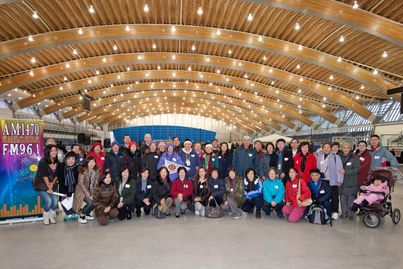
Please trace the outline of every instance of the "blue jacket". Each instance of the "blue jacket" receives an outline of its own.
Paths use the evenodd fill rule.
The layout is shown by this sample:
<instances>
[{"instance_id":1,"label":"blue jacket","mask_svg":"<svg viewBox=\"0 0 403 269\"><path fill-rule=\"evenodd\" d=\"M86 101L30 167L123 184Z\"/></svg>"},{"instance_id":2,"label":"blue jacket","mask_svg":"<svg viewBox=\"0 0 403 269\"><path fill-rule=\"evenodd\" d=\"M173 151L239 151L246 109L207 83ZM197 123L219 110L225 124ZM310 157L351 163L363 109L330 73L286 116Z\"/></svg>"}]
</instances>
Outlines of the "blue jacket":
<instances>
[{"instance_id":1,"label":"blue jacket","mask_svg":"<svg viewBox=\"0 0 403 269\"><path fill-rule=\"evenodd\" d=\"M372 159L370 167L371 169L377 167L381 167L381 165L384 161L388 161L392 167L398 168L398 162L397 160L389 150L383 147L381 143L380 143L378 148L375 151L369 150L370 156L371 154Z\"/></svg>"},{"instance_id":2,"label":"blue jacket","mask_svg":"<svg viewBox=\"0 0 403 269\"><path fill-rule=\"evenodd\" d=\"M247 196L251 199L262 195L263 191L263 185L259 178L257 178L253 181L249 181L249 180L245 178L244 180L244 184L245 188L244 191L244 195L245 199L248 199ZM247 191L248 189L248 185L251 185L249 184L255 185L255 190Z\"/></svg>"},{"instance_id":3,"label":"blue jacket","mask_svg":"<svg viewBox=\"0 0 403 269\"><path fill-rule=\"evenodd\" d=\"M218 177L215 179L214 180L211 176L209 180L209 181L211 185L211 196L215 197L218 196L222 197L226 192L225 182L223 178L219 177Z\"/></svg>"},{"instance_id":4,"label":"blue jacket","mask_svg":"<svg viewBox=\"0 0 403 269\"><path fill-rule=\"evenodd\" d=\"M234 156L232 162L232 167L236 167L236 173L242 177L246 177L246 171L248 168L252 168L255 170L255 174L259 174L259 169L258 160L255 149L250 145L248 149L244 148L243 144L242 143L235 151Z\"/></svg>"},{"instance_id":5,"label":"blue jacket","mask_svg":"<svg viewBox=\"0 0 403 269\"><path fill-rule=\"evenodd\" d=\"M310 183L307 184L307 185L310 190L311 194L311 199L312 199L314 203L318 201L322 204L325 201L330 201L331 197L331 189L329 185L325 182L323 182L321 178L320 178L317 184L319 184L318 193L316 193L316 192L312 186L313 182L311 178Z\"/></svg>"},{"instance_id":6,"label":"blue jacket","mask_svg":"<svg viewBox=\"0 0 403 269\"><path fill-rule=\"evenodd\" d=\"M219 165L219 173L222 178L225 178L229 176L229 169L231 168L233 159L233 155L231 154L227 155L223 154L222 153L221 151L218 155Z\"/></svg>"},{"instance_id":7,"label":"blue jacket","mask_svg":"<svg viewBox=\"0 0 403 269\"><path fill-rule=\"evenodd\" d=\"M327 169L323 168L326 161L324 157L324 153L323 151L319 153L318 152L317 160L317 164L318 170L319 168L322 173L326 173L326 174L329 178L330 186L336 186L338 182L343 183L344 179L344 174L339 173L338 171L344 169L341 159L338 155L332 152L331 151L327 157Z\"/></svg>"},{"instance_id":8,"label":"blue jacket","mask_svg":"<svg viewBox=\"0 0 403 269\"><path fill-rule=\"evenodd\" d=\"M277 178L275 180L271 181L270 179L266 179L263 184L263 196L264 200L268 203L270 203L273 201L277 203L275 204L278 204L282 202L285 196L285 191L283 182Z\"/></svg>"},{"instance_id":9,"label":"blue jacket","mask_svg":"<svg viewBox=\"0 0 403 269\"><path fill-rule=\"evenodd\" d=\"M174 152L171 154L168 153L168 151L165 151L160 158L158 163L157 168L158 170L164 163L165 165L165 159L169 161L170 161L174 162L183 166L185 166L185 165L182 160L176 152ZM176 173L170 173L169 177L172 182L177 178L178 178L178 174Z\"/></svg>"},{"instance_id":10,"label":"blue jacket","mask_svg":"<svg viewBox=\"0 0 403 269\"><path fill-rule=\"evenodd\" d=\"M186 165L186 155L184 147L178 154L187 168L190 168L190 171L187 171L187 176L188 178L192 178L196 173L196 167L202 167L200 159L197 153L192 149L191 150L189 155L190 165Z\"/></svg>"}]
</instances>

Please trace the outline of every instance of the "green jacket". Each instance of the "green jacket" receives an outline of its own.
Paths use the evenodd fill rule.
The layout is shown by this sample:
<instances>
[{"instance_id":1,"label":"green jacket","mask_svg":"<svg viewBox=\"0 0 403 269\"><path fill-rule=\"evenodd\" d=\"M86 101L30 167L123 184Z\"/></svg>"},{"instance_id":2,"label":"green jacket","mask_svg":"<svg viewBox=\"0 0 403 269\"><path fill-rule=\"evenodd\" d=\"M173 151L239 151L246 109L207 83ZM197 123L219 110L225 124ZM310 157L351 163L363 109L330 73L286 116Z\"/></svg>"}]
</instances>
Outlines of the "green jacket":
<instances>
[{"instance_id":1,"label":"green jacket","mask_svg":"<svg viewBox=\"0 0 403 269\"><path fill-rule=\"evenodd\" d=\"M119 177L115 179L116 186L118 198L117 199L117 204L119 204L121 200L121 197L123 197L123 201L122 199L123 204L129 204L129 205L134 203L135 191L135 180L129 178L125 185L122 189L122 195L118 194L121 189L121 182Z\"/></svg>"},{"instance_id":2,"label":"green jacket","mask_svg":"<svg viewBox=\"0 0 403 269\"><path fill-rule=\"evenodd\" d=\"M243 178L237 175L234 180L233 183L233 191L231 194L230 189L231 191L230 184L230 178L228 177L225 178L225 182L226 192L223 197L224 202L227 201L228 197L233 199L237 204L238 208L239 208L245 203L244 192L244 185Z\"/></svg>"},{"instance_id":3,"label":"green jacket","mask_svg":"<svg viewBox=\"0 0 403 269\"><path fill-rule=\"evenodd\" d=\"M354 196L356 195L357 191L357 178L361 168L360 162L356 155L355 155L350 152L346 156L342 153L339 155L341 159L343 166L343 168L345 171L343 184L339 187L339 195Z\"/></svg>"}]
</instances>

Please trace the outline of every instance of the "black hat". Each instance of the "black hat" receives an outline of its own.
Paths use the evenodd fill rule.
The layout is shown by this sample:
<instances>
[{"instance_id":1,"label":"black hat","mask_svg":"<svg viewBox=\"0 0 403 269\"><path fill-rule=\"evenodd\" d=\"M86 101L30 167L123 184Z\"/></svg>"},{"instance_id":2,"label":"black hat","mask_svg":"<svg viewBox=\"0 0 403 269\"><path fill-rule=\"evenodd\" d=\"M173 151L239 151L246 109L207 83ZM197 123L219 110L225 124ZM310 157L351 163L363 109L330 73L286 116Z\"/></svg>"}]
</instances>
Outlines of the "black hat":
<instances>
[{"instance_id":1,"label":"black hat","mask_svg":"<svg viewBox=\"0 0 403 269\"><path fill-rule=\"evenodd\" d=\"M276 141L276 146L279 142L283 142L286 143L285 139L281 138Z\"/></svg>"},{"instance_id":2,"label":"black hat","mask_svg":"<svg viewBox=\"0 0 403 269\"><path fill-rule=\"evenodd\" d=\"M315 173L316 173L320 174L320 170L316 168L315 169L311 169L310 172L310 174Z\"/></svg>"}]
</instances>

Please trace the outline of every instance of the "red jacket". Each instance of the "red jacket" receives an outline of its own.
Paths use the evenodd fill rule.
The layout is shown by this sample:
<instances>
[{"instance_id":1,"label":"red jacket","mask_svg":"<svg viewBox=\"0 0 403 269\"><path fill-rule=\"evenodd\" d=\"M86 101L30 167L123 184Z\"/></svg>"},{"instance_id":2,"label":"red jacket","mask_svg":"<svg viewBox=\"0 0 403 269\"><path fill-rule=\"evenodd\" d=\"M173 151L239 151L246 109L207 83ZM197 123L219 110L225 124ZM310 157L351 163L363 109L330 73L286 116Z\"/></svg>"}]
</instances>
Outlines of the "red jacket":
<instances>
[{"instance_id":1,"label":"red jacket","mask_svg":"<svg viewBox=\"0 0 403 269\"><path fill-rule=\"evenodd\" d=\"M105 161L105 156L104 152L101 151L97 156L93 150L91 150L87 155L87 157L90 156L94 157L96 160L97 165L99 165L101 169L100 170L101 175L103 173L103 169Z\"/></svg>"},{"instance_id":2,"label":"red jacket","mask_svg":"<svg viewBox=\"0 0 403 269\"><path fill-rule=\"evenodd\" d=\"M357 155L357 156L360 162L361 168L357 178L357 185L365 185L364 182L367 176L368 171L369 171L372 159L372 158L368 150L367 150L360 156Z\"/></svg>"},{"instance_id":3,"label":"red jacket","mask_svg":"<svg viewBox=\"0 0 403 269\"><path fill-rule=\"evenodd\" d=\"M310 181L310 170L313 169L317 168L317 162L316 157L312 154L308 152L307 157L306 165L305 167L304 174L301 170L302 157L301 154L303 153L298 152L294 157L294 167L297 169L298 173L297 178L302 178L305 182L307 185Z\"/></svg>"},{"instance_id":4,"label":"red jacket","mask_svg":"<svg viewBox=\"0 0 403 269\"><path fill-rule=\"evenodd\" d=\"M192 181L187 178L183 180L183 182L182 183L180 179L175 179L172 184L170 192L172 196L173 202L177 198L180 193L182 193L184 198L192 195L193 191L193 186ZM189 200L185 201L186 200L182 200L187 204L189 203Z\"/></svg>"},{"instance_id":5,"label":"red jacket","mask_svg":"<svg viewBox=\"0 0 403 269\"><path fill-rule=\"evenodd\" d=\"M295 178L293 182L288 181L286 185L285 198L285 202L291 202L291 206L298 207L297 199L296 199L298 188L298 183L299 179ZM304 180L301 180L300 183L301 195L299 198L299 200L303 201L311 197L311 193L310 190ZM301 207L304 208L306 207Z\"/></svg>"}]
</instances>

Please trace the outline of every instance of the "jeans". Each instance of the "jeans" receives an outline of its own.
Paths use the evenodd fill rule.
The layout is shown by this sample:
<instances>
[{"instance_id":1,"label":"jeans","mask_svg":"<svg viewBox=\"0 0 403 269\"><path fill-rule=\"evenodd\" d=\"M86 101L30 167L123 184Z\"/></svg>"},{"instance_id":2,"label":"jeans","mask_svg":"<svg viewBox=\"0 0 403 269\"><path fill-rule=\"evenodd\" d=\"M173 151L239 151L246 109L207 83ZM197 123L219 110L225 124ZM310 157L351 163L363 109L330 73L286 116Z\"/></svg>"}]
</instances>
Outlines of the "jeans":
<instances>
[{"instance_id":1,"label":"jeans","mask_svg":"<svg viewBox=\"0 0 403 269\"><path fill-rule=\"evenodd\" d=\"M174 203L176 208L175 209L175 214L178 215L180 214L180 211L185 211L187 209L187 205L184 201L180 201L178 197L176 199L175 197Z\"/></svg>"},{"instance_id":2,"label":"jeans","mask_svg":"<svg viewBox=\"0 0 403 269\"><path fill-rule=\"evenodd\" d=\"M44 191L39 191L38 193L43 200L44 201L44 205L43 208L44 212L48 212L50 209L55 211L57 208L58 201L57 196L53 194L49 194L48 192Z\"/></svg>"},{"instance_id":3,"label":"jeans","mask_svg":"<svg viewBox=\"0 0 403 269\"><path fill-rule=\"evenodd\" d=\"M77 213L72 209L74 208L72 208L68 210L62 205L64 204L61 204L64 211L66 215L70 215L75 214ZM62 197L61 200L61 202L66 199L66 197ZM71 199L71 198L72 197L68 198Z\"/></svg>"},{"instance_id":4,"label":"jeans","mask_svg":"<svg viewBox=\"0 0 403 269\"><path fill-rule=\"evenodd\" d=\"M89 215L92 210L93 210L94 206L93 201L89 198L86 197L85 196L84 201L86 204L82 210L81 214Z\"/></svg>"},{"instance_id":5,"label":"jeans","mask_svg":"<svg viewBox=\"0 0 403 269\"><path fill-rule=\"evenodd\" d=\"M244 212L250 212L255 206L257 207L261 207L263 203L263 199L262 196L258 196L256 197L246 201L241 208Z\"/></svg>"},{"instance_id":6,"label":"jeans","mask_svg":"<svg viewBox=\"0 0 403 269\"><path fill-rule=\"evenodd\" d=\"M266 215L270 215L273 207L271 204L271 203L266 202L263 198L263 202L262 209L266 214ZM278 217L283 216L283 214L282 210L284 206L285 205L283 201L279 202L281 203L275 204L277 205L273 208L276 208L277 214Z\"/></svg>"}]
</instances>

